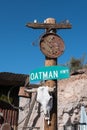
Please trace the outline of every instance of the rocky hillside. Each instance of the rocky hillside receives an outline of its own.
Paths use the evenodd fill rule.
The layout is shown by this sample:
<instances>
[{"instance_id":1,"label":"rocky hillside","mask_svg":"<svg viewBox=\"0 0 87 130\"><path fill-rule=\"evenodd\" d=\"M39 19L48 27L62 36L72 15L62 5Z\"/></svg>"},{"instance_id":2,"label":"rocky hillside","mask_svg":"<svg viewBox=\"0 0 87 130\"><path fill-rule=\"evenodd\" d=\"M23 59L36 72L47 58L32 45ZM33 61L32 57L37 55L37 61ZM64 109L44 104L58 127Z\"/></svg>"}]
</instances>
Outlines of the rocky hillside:
<instances>
[{"instance_id":1,"label":"rocky hillside","mask_svg":"<svg viewBox=\"0 0 87 130\"><path fill-rule=\"evenodd\" d=\"M81 122L80 121L80 115L81 107L83 104L87 113L87 69L81 70L80 70L71 74L70 78L66 79L65 79L58 81L58 124L59 130L63 130L63 126L65 125L69 125L77 123Z\"/></svg>"}]
</instances>

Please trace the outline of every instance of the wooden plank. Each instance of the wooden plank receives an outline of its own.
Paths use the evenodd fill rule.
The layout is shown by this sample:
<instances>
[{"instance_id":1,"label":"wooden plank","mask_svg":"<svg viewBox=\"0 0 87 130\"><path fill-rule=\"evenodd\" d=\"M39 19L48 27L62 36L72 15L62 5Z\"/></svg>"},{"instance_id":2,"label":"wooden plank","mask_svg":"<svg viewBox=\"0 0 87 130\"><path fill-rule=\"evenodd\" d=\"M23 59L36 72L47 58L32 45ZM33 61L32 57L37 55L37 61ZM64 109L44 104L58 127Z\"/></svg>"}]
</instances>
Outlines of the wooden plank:
<instances>
[{"instance_id":1,"label":"wooden plank","mask_svg":"<svg viewBox=\"0 0 87 130\"><path fill-rule=\"evenodd\" d=\"M9 112L11 111L7 110L7 122L10 123L10 119Z\"/></svg>"},{"instance_id":2,"label":"wooden plank","mask_svg":"<svg viewBox=\"0 0 87 130\"><path fill-rule=\"evenodd\" d=\"M14 125L17 125L17 111L15 109L14 118Z\"/></svg>"},{"instance_id":3,"label":"wooden plank","mask_svg":"<svg viewBox=\"0 0 87 130\"><path fill-rule=\"evenodd\" d=\"M67 24L63 23L58 23L60 24L56 23L55 24L49 23L27 23L26 26L31 28L38 29L68 29L72 28L72 25L69 23L65 23Z\"/></svg>"},{"instance_id":4,"label":"wooden plank","mask_svg":"<svg viewBox=\"0 0 87 130\"><path fill-rule=\"evenodd\" d=\"M12 114L12 110L9 109L8 111L7 118L8 123L12 124L12 120L13 118Z\"/></svg>"},{"instance_id":5,"label":"wooden plank","mask_svg":"<svg viewBox=\"0 0 87 130\"><path fill-rule=\"evenodd\" d=\"M17 128L17 111L15 109L14 114L14 130L18 129Z\"/></svg>"},{"instance_id":6,"label":"wooden plank","mask_svg":"<svg viewBox=\"0 0 87 130\"><path fill-rule=\"evenodd\" d=\"M5 109L4 116L5 123L7 120L7 109Z\"/></svg>"}]
</instances>

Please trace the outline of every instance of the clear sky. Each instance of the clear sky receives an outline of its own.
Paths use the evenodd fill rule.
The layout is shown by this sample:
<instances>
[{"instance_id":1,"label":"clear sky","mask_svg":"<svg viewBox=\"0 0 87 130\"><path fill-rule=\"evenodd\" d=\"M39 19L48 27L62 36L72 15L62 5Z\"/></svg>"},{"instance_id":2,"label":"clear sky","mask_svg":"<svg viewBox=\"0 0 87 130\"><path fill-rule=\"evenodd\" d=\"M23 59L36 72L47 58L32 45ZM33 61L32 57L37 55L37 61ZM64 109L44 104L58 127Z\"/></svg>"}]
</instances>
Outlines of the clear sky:
<instances>
[{"instance_id":1,"label":"clear sky","mask_svg":"<svg viewBox=\"0 0 87 130\"><path fill-rule=\"evenodd\" d=\"M72 29L68 29L58 30L57 33L61 36L64 41L65 45L65 50L63 54L58 59L58 63L60 64L64 64L68 61L69 61L71 57L80 58L83 54L87 54L87 0L0 0L0 72L10 72L15 73L28 74L33 70L44 66L45 57L40 50L39 45L39 40L40 36L44 33L45 30L36 29L32 29L25 26L28 22L33 22L36 18L40 23L44 21L45 19L50 17L55 18L57 23L62 21L68 19L72 25ZM35 46L32 45L33 41L35 44ZM86 61L87 63L87 59L86 57Z\"/></svg>"}]
</instances>

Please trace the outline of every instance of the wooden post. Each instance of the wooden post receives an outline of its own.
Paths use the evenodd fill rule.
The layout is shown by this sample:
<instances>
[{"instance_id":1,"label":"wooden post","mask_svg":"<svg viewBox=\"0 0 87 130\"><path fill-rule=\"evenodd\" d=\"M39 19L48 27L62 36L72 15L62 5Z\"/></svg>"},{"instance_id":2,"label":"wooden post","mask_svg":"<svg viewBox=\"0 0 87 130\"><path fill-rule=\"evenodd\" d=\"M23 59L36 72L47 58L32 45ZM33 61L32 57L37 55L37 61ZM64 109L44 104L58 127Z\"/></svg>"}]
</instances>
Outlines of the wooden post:
<instances>
[{"instance_id":1,"label":"wooden post","mask_svg":"<svg viewBox=\"0 0 87 130\"><path fill-rule=\"evenodd\" d=\"M27 23L26 26L34 29L45 29L46 31L46 33L42 38L40 42L40 49L43 53L45 56L45 66L53 66L57 65L57 57L61 55L63 53L64 49L64 45L63 41L60 37L56 35L56 29L69 29L73 26L68 22L66 21L62 23L56 23L56 20L53 18L48 18L43 22L45 23L37 23L39 22L35 23L37 22L33 23ZM45 85L49 87L53 87L56 86L55 92L53 94L53 107L51 113L51 125L48 125L46 120L45 122L44 120L44 130L57 130L57 122L58 124L57 119L57 89L58 85L57 84L57 80L47 80L46 82L45 80ZM51 41L52 45L50 47L50 43ZM53 39L54 41L54 42L52 41ZM44 39L45 37L45 41ZM57 43L56 41L57 39Z\"/></svg>"},{"instance_id":2,"label":"wooden post","mask_svg":"<svg viewBox=\"0 0 87 130\"><path fill-rule=\"evenodd\" d=\"M49 125L48 126L47 121L44 120L44 130L57 130L57 80L47 80L46 82L45 80L45 85L49 87L53 87L56 86L56 90L53 94L53 106L52 110L50 114L51 114L51 124ZM45 57L45 66L53 66L57 65L57 58L50 58L46 56ZM51 18L47 18L49 19L46 19L46 23L50 23L55 24L56 23L55 19ZM56 30L52 30L55 32L56 32Z\"/></svg>"}]
</instances>

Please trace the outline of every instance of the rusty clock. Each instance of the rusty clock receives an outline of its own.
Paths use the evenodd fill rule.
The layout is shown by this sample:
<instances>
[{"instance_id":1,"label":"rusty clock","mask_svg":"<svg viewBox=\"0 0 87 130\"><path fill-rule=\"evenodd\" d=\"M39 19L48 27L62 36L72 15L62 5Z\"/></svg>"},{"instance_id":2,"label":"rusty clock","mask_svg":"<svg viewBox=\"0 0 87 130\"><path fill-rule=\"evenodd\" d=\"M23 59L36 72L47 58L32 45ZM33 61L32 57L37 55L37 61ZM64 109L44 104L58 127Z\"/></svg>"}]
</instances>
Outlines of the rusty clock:
<instances>
[{"instance_id":1,"label":"rusty clock","mask_svg":"<svg viewBox=\"0 0 87 130\"><path fill-rule=\"evenodd\" d=\"M65 48L64 43L64 42L60 36L54 33L50 33L43 35L40 40L40 49L44 55L50 58L57 58L58 57L63 53Z\"/></svg>"}]
</instances>

